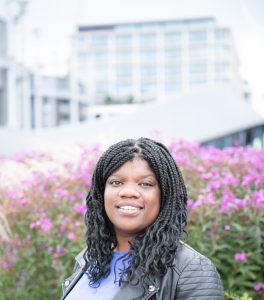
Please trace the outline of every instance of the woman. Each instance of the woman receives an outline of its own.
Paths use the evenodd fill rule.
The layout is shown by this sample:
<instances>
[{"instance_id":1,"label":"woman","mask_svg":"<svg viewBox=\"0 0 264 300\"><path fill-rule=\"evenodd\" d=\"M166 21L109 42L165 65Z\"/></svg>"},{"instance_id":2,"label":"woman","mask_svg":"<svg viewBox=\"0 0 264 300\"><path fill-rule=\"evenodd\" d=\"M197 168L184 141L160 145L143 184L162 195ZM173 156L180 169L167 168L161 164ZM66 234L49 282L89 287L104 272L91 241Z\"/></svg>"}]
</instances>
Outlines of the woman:
<instances>
[{"instance_id":1,"label":"woman","mask_svg":"<svg viewBox=\"0 0 264 300\"><path fill-rule=\"evenodd\" d=\"M220 277L211 261L181 241L180 237L187 223L187 210L186 206L187 198L186 188L180 171L166 147L159 143L147 138L141 138L137 140L125 140L111 146L102 156L97 163L92 180L92 186L87 197L87 212L85 216L85 221L87 228L86 241L87 247L77 256L73 275L63 283L64 294L61 300L108 299L120 300L129 299L152 299L167 300L176 299L217 300L224 299L222 283Z\"/></svg>"}]
</instances>

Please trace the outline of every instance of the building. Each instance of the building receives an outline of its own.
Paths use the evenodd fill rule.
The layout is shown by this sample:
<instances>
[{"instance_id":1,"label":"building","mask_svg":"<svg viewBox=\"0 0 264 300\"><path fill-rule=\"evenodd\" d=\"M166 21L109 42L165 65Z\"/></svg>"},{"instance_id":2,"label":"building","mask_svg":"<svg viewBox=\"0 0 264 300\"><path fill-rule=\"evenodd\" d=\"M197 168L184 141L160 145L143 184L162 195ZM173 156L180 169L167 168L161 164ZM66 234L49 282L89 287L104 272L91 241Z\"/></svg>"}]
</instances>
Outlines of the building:
<instances>
[{"instance_id":1,"label":"building","mask_svg":"<svg viewBox=\"0 0 264 300\"><path fill-rule=\"evenodd\" d=\"M59 77L43 75L36 71L31 72L26 68L20 65L16 65L16 98L19 99L19 104L18 127L21 129L38 129L58 126L66 124L74 123L83 121L87 119L88 111L87 97L86 96L84 87L80 84L76 83L73 85L70 76Z\"/></svg>"},{"instance_id":2,"label":"building","mask_svg":"<svg viewBox=\"0 0 264 300\"><path fill-rule=\"evenodd\" d=\"M74 74L78 72L78 79L83 82L87 88L90 104L146 102L152 100L163 100L176 97L183 94L198 90L204 87L213 87L226 82L242 92L242 85L238 70L238 60L232 35L229 29L218 25L214 18L196 18L190 19L163 21L86 26L79 26L77 30L73 45L72 66Z\"/></svg>"},{"instance_id":3,"label":"building","mask_svg":"<svg viewBox=\"0 0 264 300\"><path fill-rule=\"evenodd\" d=\"M10 9L8 1L0 0L0 127L23 130L38 129L83 121L87 119L88 111L87 98L84 87L70 75L64 77L46 76L42 74L37 67L33 70L16 61L15 56L16 25L25 8L25 1L18 0L11 2L19 7L16 14L12 14L12 9Z\"/></svg>"},{"instance_id":4,"label":"building","mask_svg":"<svg viewBox=\"0 0 264 300\"><path fill-rule=\"evenodd\" d=\"M5 126L8 122L8 103L7 99L9 90L8 91L9 74L11 67L9 59L9 51L8 38L7 38L10 25L10 18L8 18L7 9L3 0L1 0L0 3L0 126Z\"/></svg>"}]
</instances>

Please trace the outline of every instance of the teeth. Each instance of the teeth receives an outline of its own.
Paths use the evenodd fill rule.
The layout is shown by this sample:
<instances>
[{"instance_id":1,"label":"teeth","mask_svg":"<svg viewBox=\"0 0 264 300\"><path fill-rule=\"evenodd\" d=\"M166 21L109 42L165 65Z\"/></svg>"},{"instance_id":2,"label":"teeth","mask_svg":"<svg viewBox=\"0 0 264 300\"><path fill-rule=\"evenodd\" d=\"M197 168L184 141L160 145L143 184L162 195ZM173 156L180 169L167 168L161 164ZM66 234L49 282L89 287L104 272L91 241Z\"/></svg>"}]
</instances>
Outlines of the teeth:
<instances>
[{"instance_id":1,"label":"teeth","mask_svg":"<svg viewBox=\"0 0 264 300\"><path fill-rule=\"evenodd\" d=\"M140 208L135 207L131 206L120 206L119 209L128 210L139 210Z\"/></svg>"}]
</instances>

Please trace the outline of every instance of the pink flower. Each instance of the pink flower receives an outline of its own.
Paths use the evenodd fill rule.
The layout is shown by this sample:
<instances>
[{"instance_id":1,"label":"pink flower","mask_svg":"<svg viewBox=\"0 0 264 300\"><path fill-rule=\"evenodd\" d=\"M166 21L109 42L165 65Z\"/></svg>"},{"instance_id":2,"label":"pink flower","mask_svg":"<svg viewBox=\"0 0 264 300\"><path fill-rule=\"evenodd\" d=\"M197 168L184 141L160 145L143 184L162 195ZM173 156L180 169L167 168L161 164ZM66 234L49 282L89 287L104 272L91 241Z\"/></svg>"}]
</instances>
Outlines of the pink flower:
<instances>
[{"instance_id":1,"label":"pink flower","mask_svg":"<svg viewBox=\"0 0 264 300\"><path fill-rule=\"evenodd\" d=\"M55 194L56 196L65 197L69 195L69 192L67 190L63 189L57 189L55 192Z\"/></svg>"},{"instance_id":2,"label":"pink flower","mask_svg":"<svg viewBox=\"0 0 264 300\"><path fill-rule=\"evenodd\" d=\"M56 250L54 254L55 257L58 257L63 254L67 252L67 249L64 247L59 246Z\"/></svg>"},{"instance_id":3,"label":"pink flower","mask_svg":"<svg viewBox=\"0 0 264 300\"><path fill-rule=\"evenodd\" d=\"M254 285L254 289L257 291L264 290L264 283L258 283Z\"/></svg>"},{"instance_id":4,"label":"pink flower","mask_svg":"<svg viewBox=\"0 0 264 300\"><path fill-rule=\"evenodd\" d=\"M84 215L86 211L86 205L82 204L75 204L73 207L74 210L78 213Z\"/></svg>"},{"instance_id":5,"label":"pink flower","mask_svg":"<svg viewBox=\"0 0 264 300\"><path fill-rule=\"evenodd\" d=\"M47 233L48 232L50 232L53 227L53 224L49 217L46 216L45 213L42 213L39 218L39 219L32 222L31 221L30 228L30 229L39 228L43 231Z\"/></svg>"},{"instance_id":6,"label":"pink flower","mask_svg":"<svg viewBox=\"0 0 264 300\"><path fill-rule=\"evenodd\" d=\"M192 199L188 199L187 202L187 206L188 210L191 210L193 207L194 201Z\"/></svg>"},{"instance_id":7,"label":"pink flower","mask_svg":"<svg viewBox=\"0 0 264 300\"><path fill-rule=\"evenodd\" d=\"M251 196L251 198L255 204L257 208L264 208L264 189L261 189L261 190L254 192Z\"/></svg>"},{"instance_id":8,"label":"pink flower","mask_svg":"<svg viewBox=\"0 0 264 300\"><path fill-rule=\"evenodd\" d=\"M234 258L235 260L240 261L247 261L247 257L246 253L242 252L238 253L235 253Z\"/></svg>"},{"instance_id":9,"label":"pink flower","mask_svg":"<svg viewBox=\"0 0 264 300\"><path fill-rule=\"evenodd\" d=\"M19 202L20 205L23 206L29 203L29 199L25 197L23 197Z\"/></svg>"},{"instance_id":10,"label":"pink flower","mask_svg":"<svg viewBox=\"0 0 264 300\"><path fill-rule=\"evenodd\" d=\"M225 225L224 229L225 231L229 231L231 228L229 225Z\"/></svg>"},{"instance_id":11,"label":"pink flower","mask_svg":"<svg viewBox=\"0 0 264 300\"><path fill-rule=\"evenodd\" d=\"M66 227L63 225L62 224L59 228L59 232L62 233L64 233L66 231Z\"/></svg>"},{"instance_id":12,"label":"pink flower","mask_svg":"<svg viewBox=\"0 0 264 300\"><path fill-rule=\"evenodd\" d=\"M53 227L53 225L51 221L48 217L44 217L41 221L40 228L45 232L49 232Z\"/></svg>"},{"instance_id":13,"label":"pink flower","mask_svg":"<svg viewBox=\"0 0 264 300\"><path fill-rule=\"evenodd\" d=\"M73 232L69 232L67 236L69 240L74 240L75 238L75 233Z\"/></svg>"},{"instance_id":14,"label":"pink flower","mask_svg":"<svg viewBox=\"0 0 264 300\"><path fill-rule=\"evenodd\" d=\"M243 208L247 207L247 201L244 199L240 199L236 198L238 199L234 199L234 203L236 204L237 208Z\"/></svg>"}]
</instances>

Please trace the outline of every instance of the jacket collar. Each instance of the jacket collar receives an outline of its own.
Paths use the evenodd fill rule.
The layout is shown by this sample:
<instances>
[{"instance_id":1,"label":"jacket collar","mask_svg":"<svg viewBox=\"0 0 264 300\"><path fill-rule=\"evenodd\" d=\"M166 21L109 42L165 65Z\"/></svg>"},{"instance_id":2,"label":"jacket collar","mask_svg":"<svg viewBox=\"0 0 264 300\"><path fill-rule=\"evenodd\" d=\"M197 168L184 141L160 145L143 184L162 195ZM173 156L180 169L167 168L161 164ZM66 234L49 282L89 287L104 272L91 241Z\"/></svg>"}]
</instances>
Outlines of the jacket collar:
<instances>
[{"instance_id":1,"label":"jacket collar","mask_svg":"<svg viewBox=\"0 0 264 300\"><path fill-rule=\"evenodd\" d=\"M117 292L113 299L114 300L120 300L127 299L127 295L129 295L130 299L132 299L137 298L141 296L140 300L141 299L148 299L153 295L158 292L158 291L160 287L160 281L161 280L156 277L151 277L150 280L151 284L149 284L147 289L145 291L141 282L140 281L137 285L129 284L122 285L120 289ZM86 250L86 248L85 247L75 258L75 259L82 270L85 266L85 261L83 257L84 254ZM144 294L143 298L142 297Z\"/></svg>"}]
</instances>

